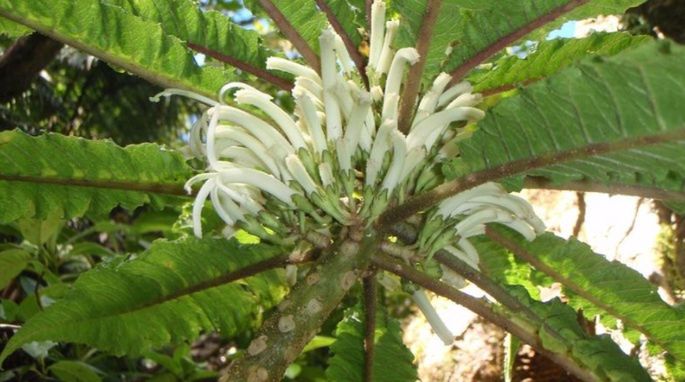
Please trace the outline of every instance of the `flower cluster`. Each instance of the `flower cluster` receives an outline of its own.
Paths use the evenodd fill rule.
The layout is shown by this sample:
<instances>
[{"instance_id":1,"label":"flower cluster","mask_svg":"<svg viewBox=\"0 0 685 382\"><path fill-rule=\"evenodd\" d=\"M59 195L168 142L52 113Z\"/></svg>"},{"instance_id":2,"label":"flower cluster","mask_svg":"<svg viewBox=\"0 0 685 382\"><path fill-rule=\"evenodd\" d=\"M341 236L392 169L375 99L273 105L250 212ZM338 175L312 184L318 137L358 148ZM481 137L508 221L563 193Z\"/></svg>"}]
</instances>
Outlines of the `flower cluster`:
<instances>
[{"instance_id":1,"label":"flower cluster","mask_svg":"<svg viewBox=\"0 0 685 382\"><path fill-rule=\"evenodd\" d=\"M386 21L385 1L375 0L372 6L369 59L366 70L369 86L367 90L340 37L330 28L323 30L319 38L320 72L294 61L276 57L267 59L267 69L288 73L295 78L292 94L296 106L292 114L283 109L270 95L244 83L228 83L220 90L218 101L178 89L168 89L152 99L177 94L194 98L210 106L190 131L190 149L194 155L207 159L207 171L190 179L186 185L189 192L196 183L204 182L197 192L192 214L195 235L202 237L201 214L207 199L227 226L225 233L231 236L237 227L272 243L293 244L307 233L315 231L329 238L345 225L370 226L388 205L401 202L408 197L432 188L440 182L440 162L458 155L457 143L470 135L467 125L482 118L485 113L475 107L482 99L467 82L454 84L450 75L441 72L420 99L406 134L398 129L400 96L406 71L420 59L415 48L393 49L393 41L399 27L398 20ZM526 201L508 194L499 184L487 183L449 198L421 216L421 228L416 248L429 259L437 250L444 249L478 269L478 253L468 238L484 233L486 223L499 223L512 228L530 240L545 228ZM415 300L444 339L448 342L449 332L434 312L423 291L414 292ZM458 287L463 286L463 279L444 267L442 279Z\"/></svg>"},{"instance_id":2,"label":"flower cluster","mask_svg":"<svg viewBox=\"0 0 685 382\"><path fill-rule=\"evenodd\" d=\"M201 213L205 200L209 199L231 233L236 226L271 242L291 235L294 230L317 230L328 232L335 227L363 223L370 224L390 203L427 188L435 181L434 165L451 154L449 149L464 133L463 124L482 118L484 112L474 107L480 100L480 95L470 93L471 87L467 82L450 86L451 76L440 74L420 101L409 132L404 134L398 130L398 112L401 90L407 67L416 63L420 56L414 48L392 49L392 43L399 25L398 21L385 22L385 2L375 1L373 7L370 55L367 70L371 84L369 92L365 89L340 37L330 28L322 31L320 38L321 74L296 62L277 57L268 58L267 68L288 73L296 77L292 94L296 105L293 116L282 109L271 96L243 83L229 83L221 89L218 101L171 88L156 97L178 94L194 97L210 106L191 131L190 146L194 154L206 158L209 171L191 178L186 185L189 190L197 182L204 182L197 195L193 211L194 234L202 236ZM236 106L228 105L229 95Z\"/></svg>"}]
</instances>

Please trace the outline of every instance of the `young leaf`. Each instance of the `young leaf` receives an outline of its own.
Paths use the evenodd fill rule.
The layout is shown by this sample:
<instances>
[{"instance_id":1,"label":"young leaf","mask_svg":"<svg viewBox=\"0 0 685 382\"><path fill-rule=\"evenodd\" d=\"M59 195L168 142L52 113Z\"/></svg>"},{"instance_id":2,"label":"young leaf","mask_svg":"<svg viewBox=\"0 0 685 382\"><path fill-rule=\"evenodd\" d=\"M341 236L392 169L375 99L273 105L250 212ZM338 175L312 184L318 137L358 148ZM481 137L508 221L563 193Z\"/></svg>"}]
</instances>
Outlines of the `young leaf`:
<instances>
[{"instance_id":1,"label":"young leaf","mask_svg":"<svg viewBox=\"0 0 685 382\"><path fill-rule=\"evenodd\" d=\"M573 239L567 241L548 233L540 236L532 242L523 242L501 229L491 228L489 237L506 247L518 257L526 261L555 280L574 293L622 321L626 327L638 330L647 336L651 341L670 352L678 360L685 360L685 316L682 310L672 308L659 297L657 289L637 272L616 261L609 261L604 257L593 252L588 245Z\"/></svg>"},{"instance_id":2,"label":"young leaf","mask_svg":"<svg viewBox=\"0 0 685 382\"><path fill-rule=\"evenodd\" d=\"M3 196L0 200L0 223L7 223L22 218L44 218L48 217L69 218L83 216L102 216L118 205L131 209L147 203L160 207L173 201L184 193L182 186L185 180L192 174L181 155L154 144L133 145L122 148L109 141L90 141L80 138L51 134L33 137L18 131L0 132L0 192Z\"/></svg>"},{"instance_id":3,"label":"young leaf","mask_svg":"<svg viewBox=\"0 0 685 382\"><path fill-rule=\"evenodd\" d=\"M648 36L634 36L624 33L597 33L582 39L557 39L540 42L535 51L524 58L520 58L514 54L501 58L493 63L494 67L490 69L475 70L467 79L474 85L474 90L479 92L486 91L518 84L524 84L528 81L533 81L545 78L587 56L600 55L609 56L651 40Z\"/></svg>"},{"instance_id":4,"label":"young leaf","mask_svg":"<svg viewBox=\"0 0 685 382\"><path fill-rule=\"evenodd\" d=\"M29 253L21 249L9 249L4 251L0 252L0 269L3 269L0 273L0 290L3 290L18 274L22 272L27 265L32 256Z\"/></svg>"},{"instance_id":5,"label":"young leaf","mask_svg":"<svg viewBox=\"0 0 685 382\"><path fill-rule=\"evenodd\" d=\"M404 381L412 382L417 380L416 369L413 364L413 355L402 342L399 324L396 320L390 317L381 309L377 309L374 358L373 363L373 376L371 380L380 382L385 381L399 382ZM364 366L364 315L359 307L348 309L345 313L345 318L338 325L336 331L337 341L330 347L334 354L326 371L326 375L329 381L342 382L347 381L351 382L362 381Z\"/></svg>"},{"instance_id":6,"label":"young leaf","mask_svg":"<svg viewBox=\"0 0 685 382\"><path fill-rule=\"evenodd\" d=\"M117 6L96 0L80 0L76 2L65 0L44 1L34 0L18 1L0 0L0 15L100 58L109 63L123 68L151 82L164 87L184 88L214 98L222 85L231 80L232 75L216 68L198 66L191 53L178 38L165 34L160 25L137 17Z\"/></svg>"},{"instance_id":7,"label":"young leaf","mask_svg":"<svg viewBox=\"0 0 685 382\"><path fill-rule=\"evenodd\" d=\"M248 278L227 282L226 277L262 260L273 258L275 251L265 246L241 246L232 241L220 239L199 239L189 237L175 241L156 241L148 251L130 261L114 266L103 265L82 275L65 298L32 317L10 341L0 356L0 362L26 342L49 340L83 343L117 354L139 355L153 348L194 338L202 331L217 330L228 336L253 327L261 321L261 312L276 303L285 293L283 276L280 272L268 271Z\"/></svg>"}]
</instances>

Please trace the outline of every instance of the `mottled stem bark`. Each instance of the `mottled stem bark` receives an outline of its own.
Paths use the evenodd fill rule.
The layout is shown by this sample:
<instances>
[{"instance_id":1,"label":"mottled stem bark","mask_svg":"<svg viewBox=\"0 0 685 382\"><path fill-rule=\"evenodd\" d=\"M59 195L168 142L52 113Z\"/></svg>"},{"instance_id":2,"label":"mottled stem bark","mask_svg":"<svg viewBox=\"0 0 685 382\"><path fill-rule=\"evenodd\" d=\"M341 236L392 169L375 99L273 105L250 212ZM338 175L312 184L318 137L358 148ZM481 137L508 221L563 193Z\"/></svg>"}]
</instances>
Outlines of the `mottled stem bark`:
<instances>
[{"instance_id":1,"label":"mottled stem bark","mask_svg":"<svg viewBox=\"0 0 685 382\"><path fill-rule=\"evenodd\" d=\"M279 305L278 312L268 318L248 348L247 354L242 358L237 360L219 380L224 382L233 381L264 382L281 380L288 365L293 362L305 346L315 335L332 311L336 308L347 292L357 281L369 262L370 253L376 250L377 242L375 237L366 237L359 241L348 238L333 247L332 251L323 255L304 279L297 283L287 298Z\"/></svg>"}]
</instances>

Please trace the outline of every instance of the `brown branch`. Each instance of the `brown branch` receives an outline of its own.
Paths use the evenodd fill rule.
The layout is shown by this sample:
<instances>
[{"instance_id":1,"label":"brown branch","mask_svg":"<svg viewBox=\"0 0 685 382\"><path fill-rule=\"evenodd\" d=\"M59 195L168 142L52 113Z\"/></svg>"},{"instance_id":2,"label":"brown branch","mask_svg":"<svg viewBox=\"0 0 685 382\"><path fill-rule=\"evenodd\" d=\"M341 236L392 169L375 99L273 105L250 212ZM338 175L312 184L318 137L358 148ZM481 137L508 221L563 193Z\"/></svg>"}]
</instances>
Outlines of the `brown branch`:
<instances>
[{"instance_id":1,"label":"brown branch","mask_svg":"<svg viewBox=\"0 0 685 382\"><path fill-rule=\"evenodd\" d=\"M363 382L373 382L373 362L375 354L375 333L376 327L377 293L377 282L375 272L363 279L363 302L365 318L365 331L364 346L365 350Z\"/></svg>"},{"instance_id":2,"label":"brown branch","mask_svg":"<svg viewBox=\"0 0 685 382\"><path fill-rule=\"evenodd\" d=\"M350 56L354 62L361 77L367 89L369 89L369 81L366 72L366 62L355 45L351 38L333 12L325 0L316 0L316 2L321 11L325 13L329 22L338 35L341 37Z\"/></svg>"},{"instance_id":3,"label":"brown branch","mask_svg":"<svg viewBox=\"0 0 685 382\"><path fill-rule=\"evenodd\" d=\"M665 190L655 187L636 185L595 183L587 180L573 181L561 183L555 183L543 177L529 177L525 179L524 188L537 189L570 190L573 191L628 195L660 200L665 200L685 202L685 192L671 191Z\"/></svg>"},{"instance_id":4,"label":"brown branch","mask_svg":"<svg viewBox=\"0 0 685 382\"><path fill-rule=\"evenodd\" d=\"M399 115L398 120L399 126L399 130L405 134L409 131L416 104L416 100L422 83L424 69L427 61L427 56L437 18L442 4L442 0L427 0L426 9L418 35L416 46L419 56L419 61L412 66L409 71L402 95Z\"/></svg>"},{"instance_id":5,"label":"brown branch","mask_svg":"<svg viewBox=\"0 0 685 382\"><path fill-rule=\"evenodd\" d=\"M578 237L584 223L586 214L586 207L585 196L584 192L576 192L577 201L578 205L578 215L573 230L573 236Z\"/></svg>"},{"instance_id":6,"label":"brown branch","mask_svg":"<svg viewBox=\"0 0 685 382\"><path fill-rule=\"evenodd\" d=\"M612 152L685 139L685 127L664 133L637 137L632 137L616 141L591 144L563 151L547 153L532 158L524 158L472 173L441 185L428 192L410 198L403 204L385 211L378 219L376 225L380 231L389 229L392 225L434 205L447 198L463 191L493 180L505 178L538 168L589 157L608 154Z\"/></svg>"},{"instance_id":7,"label":"brown branch","mask_svg":"<svg viewBox=\"0 0 685 382\"><path fill-rule=\"evenodd\" d=\"M223 54L198 44L192 43L186 43L189 48L213 58L219 61L239 69L247 73L254 75L259 78L269 82L278 87L286 91L292 90L294 84L286 79L273 74L266 70L254 66L228 55Z\"/></svg>"},{"instance_id":8,"label":"brown branch","mask_svg":"<svg viewBox=\"0 0 685 382\"><path fill-rule=\"evenodd\" d=\"M371 32L371 19L373 0L366 0L365 3L366 29L369 36Z\"/></svg>"},{"instance_id":9,"label":"brown branch","mask_svg":"<svg viewBox=\"0 0 685 382\"><path fill-rule=\"evenodd\" d=\"M189 196L180 184L144 183L117 181L77 179L66 179L50 177L41 177L14 175L6 175L0 174L0 181L17 182L24 182L62 186L79 187L99 188L128 191L134 191L169 195L180 196Z\"/></svg>"},{"instance_id":10,"label":"brown branch","mask_svg":"<svg viewBox=\"0 0 685 382\"><path fill-rule=\"evenodd\" d=\"M486 236L495 242L501 245L520 259L528 263L540 271L544 273L573 292L609 314L622 320L627 327L631 327L645 334L655 343L660 345L668 350L669 346L658 339L653 337L650 331L642 325L631 318L617 311L614 306L604 302L596 297L594 294L581 287L571 279L563 275L555 269L545 263L536 256L528 251L517 243L489 227L486 227Z\"/></svg>"},{"instance_id":11,"label":"brown branch","mask_svg":"<svg viewBox=\"0 0 685 382\"><path fill-rule=\"evenodd\" d=\"M283 14L271 0L259 0L259 3L274 22L283 34L293 45L303 57L310 67L320 73L320 64L319 57Z\"/></svg>"},{"instance_id":12,"label":"brown branch","mask_svg":"<svg viewBox=\"0 0 685 382\"><path fill-rule=\"evenodd\" d=\"M588 2L588 0L570 0L568 3L556 8L496 41L482 50L451 72L452 78L452 83L458 83L469 71L488 59L493 55L509 46L526 35L550 22L551 22L580 6Z\"/></svg>"},{"instance_id":13,"label":"brown branch","mask_svg":"<svg viewBox=\"0 0 685 382\"><path fill-rule=\"evenodd\" d=\"M639 198L636 203L636 205L634 213L629 226L626 230L622 239L617 243L616 248L616 254L618 254L620 248L623 243L633 231L637 222L637 219L639 215L639 211L642 204L644 200L643 198Z\"/></svg>"},{"instance_id":14,"label":"brown branch","mask_svg":"<svg viewBox=\"0 0 685 382\"><path fill-rule=\"evenodd\" d=\"M64 45L57 41L38 33L34 33L20 38L9 47L0 58L0 102L6 102L21 94L29 88L34 79L56 56Z\"/></svg>"},{"instance_id":15,"label":"brown branch","mask_svg":"<svg viewBox=\"0 0 685 382\"><path fill-rule=\"evenodd\" d=\"M561 354L554 353L542 347L541 341L535 331L521 326L498 312L485 300L475 298L430 277L406 265L395 261L387 255L377 254L371 258L372 263L379 268L395 274L437 294L445 297L463 306L510 333L537 349L541 353L568 371L584 381L597 381L599 378L578 364L572 359Z\"/></svg>"}]
</instances>

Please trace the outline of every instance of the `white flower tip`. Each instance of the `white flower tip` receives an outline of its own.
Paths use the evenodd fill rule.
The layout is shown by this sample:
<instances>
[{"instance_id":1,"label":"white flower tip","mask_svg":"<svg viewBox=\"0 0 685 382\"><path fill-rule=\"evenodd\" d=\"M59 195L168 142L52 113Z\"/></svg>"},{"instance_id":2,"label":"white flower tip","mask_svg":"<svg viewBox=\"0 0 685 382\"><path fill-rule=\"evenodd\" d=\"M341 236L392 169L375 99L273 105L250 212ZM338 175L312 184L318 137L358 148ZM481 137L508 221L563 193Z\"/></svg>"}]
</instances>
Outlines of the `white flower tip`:
<instances>
[{"instance_id":1,"label":"white flower tip","mask_svg":"<svg viewBox=\"0 0 685 382\"><path fill-rule=\"evenodd\" d=\"M379 86L377 85L372 87L370 91L371 97L375 102L379 101L383 99L383 89Z\"/></svg>"},{"instance_id":2,"label":"white flower tip","mask_svg":"<svg viewBox=\"0 0 685 382\"><path fill-rule=\"evenodd\" d=\"M168 97L168 95L165 90L153 96L149 97L149 101L154 103L158 103L161 99L163 97Z\"/></svg>"},{"instance_id":3,"label":"white flower tip","mask_svg":"<svg viewBox=\"0 0 685 382\"><path fill-rule=\"evenodd\" d=\"M414 65L420 58L420 56L418 52L415 48L410 47L408 48L403 48L397 51L396 56L404 59L407 61L412 65Z\"/></svg>"},{"instance_id":4,"label":"white flower tip","mask_svg":"<svg viewBox=\"0 0 685 382\"><path fill-rule=\"evenodd\" d=\"M435 88L443 89L448 85L452 78L452 76L447 73L443 72L441 72L436 78L434 81L433 86Z\"/></svg>"},{"instance_id":5,"label":"white flower tip","mask_svg":"<svg viewBox=\"0 0 685 382\"><path fill-rule=\"evenodd\" d=\"M323 48L323 45L333 44L337 35L332 29L333 28L329 27L324 29L319 37L320 44L321 44ZM328 45L329 48L333 48L332 45Z\"/></svg>"},{"instance_id":6,"label":"white flower tip","mask_svg":"<svg viewBox=\"0 0 685 382\"><path fill-rule=\"evenodd\" d=\"M234 89L247 89L257 91L254 87L251 86L244 83L238 82L231 82L226 84L220 89L219 94L219 99L223 102L225 98L226 93L231 90Z\"/></svg>"},{"instance_id":7,"label":"white flower tip","mask_svg":"<svg viewBox=\"0 0 685 382\"><path fill-rule=\"evenodd\" d=\"M271 101L272 97L265 93L259 91L253 88L244 88L239 90L235 93L234 98L239 104L245 103L250 104L258 99L266 101Z\"/></svg>"},{"instance_id":8,"label":"white flower tip","mask_svg":"<svg viewBox=\"0 0 685 382\"><path fill-rule=\"evenodd\" d=\"M391 20L386 22L386 31L390 33L395 31L399 28L400 22L397 20Z\"/></svg>"}]
</instances>

